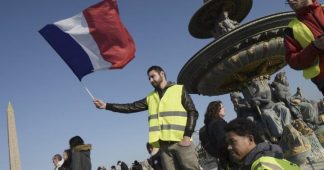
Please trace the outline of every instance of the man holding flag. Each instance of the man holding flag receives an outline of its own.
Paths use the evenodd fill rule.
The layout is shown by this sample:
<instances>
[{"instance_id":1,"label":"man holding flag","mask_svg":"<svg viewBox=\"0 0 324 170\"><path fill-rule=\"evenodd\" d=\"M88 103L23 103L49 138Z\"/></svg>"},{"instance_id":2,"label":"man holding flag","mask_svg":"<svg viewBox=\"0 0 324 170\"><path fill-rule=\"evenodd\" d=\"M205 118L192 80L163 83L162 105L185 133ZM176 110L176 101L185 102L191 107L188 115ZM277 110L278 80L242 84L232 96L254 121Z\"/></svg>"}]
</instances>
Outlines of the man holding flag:
<instances>
[{"instance_id":1,"label":"man holding flag","mask_svg":"<svg viewBox=\"0 0 324 170\"><path fill-rule=\"evenodd\" d=\"M120 104L106 103L96 98L94 101L95 106L100 109L104 109L116 112L127 113L133 113L148 110L149 114L148 122L149 124L149 143L156 148L160 148L162 167L166 170L199 170L198 158L190 139L195 128L198 115L198 113L191 98L182 85L175 84L167 81L165 71L159 66L152 66L146 71L151 84L155 89L144 98L135 102L126 104Z\"/></svg>"},{"instance_id":2,"label":"man holding flag","mask_svg":"<svg viewBox=\"0 0 324 170\"><path fill-rule=\"evenodd\" d=\"M84 76L98 70L122 68L133 59L135 52L135 45L132 38L120 20L116 0L105 0L86 9L81 13L70 18L47 25L39 31L42 35L61 57L71 69L81 82ZM190 139L195 128L198 113L190 97L185 90L183 86L167 82L164 70L158 66L152 66L147 72L150 82L155 89L145 98L130 104L110 104L94 98L90 92L86 89L92 97L97 108L127 113L149 110L149 143L153 146L161 149L162 165L165 170L183 169L192 170L199 170L197 155Z\"/></svg>"}]
</instances>

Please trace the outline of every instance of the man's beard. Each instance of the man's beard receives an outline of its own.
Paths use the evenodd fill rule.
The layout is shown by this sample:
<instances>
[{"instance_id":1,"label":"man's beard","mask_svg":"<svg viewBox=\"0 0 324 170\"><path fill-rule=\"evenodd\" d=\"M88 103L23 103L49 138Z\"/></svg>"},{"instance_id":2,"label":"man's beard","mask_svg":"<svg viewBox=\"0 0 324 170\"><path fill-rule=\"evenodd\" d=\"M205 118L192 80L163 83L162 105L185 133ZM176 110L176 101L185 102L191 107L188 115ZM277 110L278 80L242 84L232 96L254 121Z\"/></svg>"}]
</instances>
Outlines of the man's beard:
<instances>
[{"instance_id":1,"label":"man's beard","mask_svg":"<svg viewBox=\"0 0 324 170\"><path fill-rule=\"evenodd\" d=\"M156 81L154 81L150 84L156 89L160 89L160 84L162 83L162 79L161 78Z\"/></svg>"}]
</instances>

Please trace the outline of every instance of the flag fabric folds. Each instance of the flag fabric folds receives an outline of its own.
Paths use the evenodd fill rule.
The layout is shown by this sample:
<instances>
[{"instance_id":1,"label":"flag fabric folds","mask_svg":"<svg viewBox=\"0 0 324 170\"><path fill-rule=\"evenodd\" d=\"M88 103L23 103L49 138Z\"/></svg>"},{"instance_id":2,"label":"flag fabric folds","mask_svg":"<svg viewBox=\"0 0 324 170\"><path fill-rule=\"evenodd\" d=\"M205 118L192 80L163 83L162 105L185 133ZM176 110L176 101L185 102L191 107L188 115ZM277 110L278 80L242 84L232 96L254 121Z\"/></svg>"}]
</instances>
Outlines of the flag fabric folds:
<instances>
[{"instance_id":1,"label":"flag fabric folds","mask_svg":"<svg viewBox=\"0 0 324 170\"><path fill-rule=\"evenodd\" d=\"M133 39L123 24L120 19L116 0L105 0L87 8L80 13L74 16L45 26L39 32L61 57L72 70L77 77L81 81L84 76L95 71L105 69L118 69L122 68L134 58L135 52L135 45Z\"/></svg>"}]
</instances>

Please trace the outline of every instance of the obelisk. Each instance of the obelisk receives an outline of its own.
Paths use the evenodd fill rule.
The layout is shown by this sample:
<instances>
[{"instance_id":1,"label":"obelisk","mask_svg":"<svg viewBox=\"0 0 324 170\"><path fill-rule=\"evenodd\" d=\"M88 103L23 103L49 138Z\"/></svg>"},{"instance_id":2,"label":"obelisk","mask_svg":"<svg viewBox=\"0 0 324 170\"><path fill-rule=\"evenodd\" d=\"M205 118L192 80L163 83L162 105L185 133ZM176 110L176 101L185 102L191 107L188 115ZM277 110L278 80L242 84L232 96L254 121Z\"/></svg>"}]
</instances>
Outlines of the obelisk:
<instances>
[{"instance_id":1,"label":"obelisk","mask_svg":"<svg viewBox=\"0 0 324 170\"><path fill-rule=\"evenodd\" d=\"M14 113L13 108L10 102L9 102L7 110L7 117L8 135L9 154L10 168L10 170L21 170L19 150L18 143L17 135L16 130L15 117Z\"/></svg>"}]
</instances>

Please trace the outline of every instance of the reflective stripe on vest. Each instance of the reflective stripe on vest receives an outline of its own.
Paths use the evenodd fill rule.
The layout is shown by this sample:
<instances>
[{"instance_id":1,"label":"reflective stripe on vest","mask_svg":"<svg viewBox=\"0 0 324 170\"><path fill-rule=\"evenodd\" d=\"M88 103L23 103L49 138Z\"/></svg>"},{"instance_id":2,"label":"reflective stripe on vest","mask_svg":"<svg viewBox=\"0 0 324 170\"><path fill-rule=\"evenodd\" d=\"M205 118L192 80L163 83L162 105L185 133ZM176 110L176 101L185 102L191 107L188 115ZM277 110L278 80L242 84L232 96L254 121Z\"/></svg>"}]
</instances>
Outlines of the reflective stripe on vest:
<instances>
[{"instance_id":1,"label":"reflective stripe on vest","mask_svg":"<svg viewBox=\"0 0 324 170\"><path fill-rule=\"evenodd\" d=\"M289 22L288 27L290 27L293 31L293 35L294 37L299 43L302 47L303 48L307 47L313 40L314 42L314 37L311 31L304 23L300 21L296 18L293 19L293 20ZM319 57L317 56L315 61L314 61L313 65L303 70L303 74L304 78L308 79L313 78L320 74L319 59Z\"/></svg>"},{"instance_id":2,"label":"reflective stripe on vest","mask_svg":"<svg viewBox=\"0 0 324 170\"><path fill-rule=\"evenodd\" d=\"M149 143L153 144L160 140L167 141L181 141L183 138L185 127L187 123L187 113L181 103L182 99L182 93L183 85L173 85L167 89L165 93L160 100L158 93L154 91L149 94L146 99L148 104L148 109L149 115L148 119L149 125Z\"/></svg>"},{"instance_id":3,"label":"reflective stripe on vest","mask_svg":"<svg viewBox=\"0 0 324 170\"><path fill-rule=\"evenodd\" d=\"M263 156L258 159L254 161L251 167L251 170L288 170L301 170L301 168L297 165L284 159L279 159L272 157L267 156Z\"/></svg>"}]
</instances>

